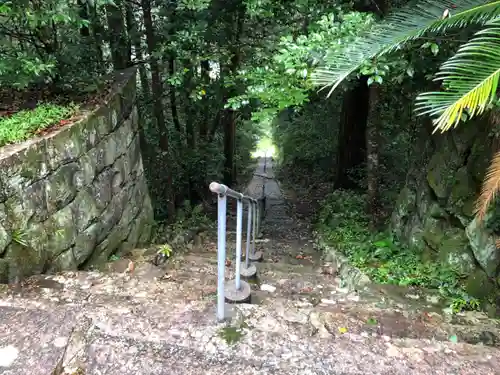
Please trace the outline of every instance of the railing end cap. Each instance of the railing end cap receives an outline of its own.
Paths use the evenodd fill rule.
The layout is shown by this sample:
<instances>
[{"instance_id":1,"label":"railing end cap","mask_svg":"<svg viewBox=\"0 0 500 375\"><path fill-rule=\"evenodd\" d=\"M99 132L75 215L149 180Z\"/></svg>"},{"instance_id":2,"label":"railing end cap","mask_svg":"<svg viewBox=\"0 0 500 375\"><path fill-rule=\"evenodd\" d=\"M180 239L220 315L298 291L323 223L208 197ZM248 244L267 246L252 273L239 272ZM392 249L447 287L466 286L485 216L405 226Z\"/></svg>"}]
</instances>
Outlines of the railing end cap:
<instances>
[{"instance_id":1,"label":"railing end cap","mask_svg":"<svg viewBox=\"0 0 500 375\"><path fill-rule=\"evenodd\" d=\"M219 193L221 186L219 183L215 182L211 182L209 186L210 191L212 191L214 193Z\"/></svg>"}]
</instances>

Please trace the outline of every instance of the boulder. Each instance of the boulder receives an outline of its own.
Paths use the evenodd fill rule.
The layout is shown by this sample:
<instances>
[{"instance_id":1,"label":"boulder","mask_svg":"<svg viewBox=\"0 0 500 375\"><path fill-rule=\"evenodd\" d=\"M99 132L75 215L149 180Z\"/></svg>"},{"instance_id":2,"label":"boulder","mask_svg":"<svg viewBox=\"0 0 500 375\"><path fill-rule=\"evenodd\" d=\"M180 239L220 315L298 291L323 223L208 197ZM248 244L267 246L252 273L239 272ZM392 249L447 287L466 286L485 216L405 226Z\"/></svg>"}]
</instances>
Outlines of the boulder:
<instances>
[{"instance_id":1,"label":"boulder","mask_svg":"<svg viewBox=\"0 0 500 375\"><path fill-rule=\"evenodd\" d=\"M465 276L472 274L477 267L475 258L470 247L468 239L464 230L457 228L453 228L446 233L439 246L439 259L444 263L456 270L460 275Z\"/></svg>"},{"instance_id":2,"label":"boulder","mask_svg":"<svg viewBox=\"0 0 500 375\"><path fill-rule=\"evenodd\" d=\"M498 268L500 264L500 253L498 250L495 242L496 238L493 234L486 229L484 224L480 224L476 218L466 227L466 234L468 238L475 258L487 275L491 277L495 277ZM488 216L484 221L488 222Z\"/></svg>"}]
</instances>

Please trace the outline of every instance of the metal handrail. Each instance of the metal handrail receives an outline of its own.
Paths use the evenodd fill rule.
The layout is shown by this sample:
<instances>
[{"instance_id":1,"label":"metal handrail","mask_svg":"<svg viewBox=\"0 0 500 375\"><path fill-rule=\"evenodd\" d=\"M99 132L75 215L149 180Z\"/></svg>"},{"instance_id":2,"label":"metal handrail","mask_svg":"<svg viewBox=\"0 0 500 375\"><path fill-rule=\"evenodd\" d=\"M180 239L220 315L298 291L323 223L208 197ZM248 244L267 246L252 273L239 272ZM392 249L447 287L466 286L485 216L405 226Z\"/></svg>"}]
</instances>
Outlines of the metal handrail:
<instances>
[{"instance_id":1,"label":"metal handrail","mask_svg":"<svg viewBox=\"0 0 500 375\"><path fill-rule=\"evenodd\" d=\"M260 208L256 199L233 190L225 185L216 182L212 182L209 187L210 191L218 195L218 276L217 299L217 319L221 321L225 320L225 304L226 300L233 302L244 302L250 298L250 286L245 282L241 280L242 267L246 275L250 275L255 268L250 262L251 258L255 259L256 250L255 245L256 235L259 231L260 224ZM234 284L225 285L226 247L226 224L227 202L228 197L233 198L237 200L237 218L235 276ZM245 264L241 265L242 244L243 204L245 201L248 205Z\"/></svg>"}]
</instances>

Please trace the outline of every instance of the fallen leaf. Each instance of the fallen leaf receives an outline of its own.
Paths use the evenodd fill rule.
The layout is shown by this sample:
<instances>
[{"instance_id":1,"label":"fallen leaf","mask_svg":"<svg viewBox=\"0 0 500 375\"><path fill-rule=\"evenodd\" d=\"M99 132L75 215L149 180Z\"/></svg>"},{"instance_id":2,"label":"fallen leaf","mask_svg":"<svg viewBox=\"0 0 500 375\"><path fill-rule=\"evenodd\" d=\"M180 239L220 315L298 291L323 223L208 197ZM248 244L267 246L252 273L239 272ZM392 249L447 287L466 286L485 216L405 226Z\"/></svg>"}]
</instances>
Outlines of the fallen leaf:
<instances>
[{"instance_id":1,"label":"fallen leaf","mask_svg":"<svg viewBox=\"0 0 500 375\"><path fill-rule=\"evenodd\" d=\"M127 270L130 274L131 273L134 271L135 267L135 266L134 262L130 261L129 262Z\"/></svg>"},{"instance_id":2,"label":"fallen leaf","mask_svg":"<svg viewBox=\"0 0 500 375\"><path fill-rule=\"evenodd\" d=\"M347 333L348 329L345 327L339 327L338 330L341 334L343 334Z\"/></svg>"},{"instance_id":3,"label":"fallen leaf","mask_svg":"<svg viewBox=\"0 0 500 375\"><path fill-rule=\"evenodd\" d=\"M313 290L312 289L311 287L305 287L301 289L300 292L303 293L309 293Z\"/></svg>"},{"instance_id":4,"label":"fallen leaf","mask_svg":"<svg viewBox=\"0 0 500 375\"><path fill-rule=\"evenodd\" d=\"M297 259L303 259L305 258L301 255L297 255L296 258Z\"/></svg>"},{"instance_id":5,"label":"fallen leaf","mask_svg":"<svg viewBox=\"0 0 500 375\"><path fill-rule=\"evenodd\" d=\"M227 259L226 261L226 265L227 267L231 266L232 263L231 260Z\"/></svg>"}]
</instances>

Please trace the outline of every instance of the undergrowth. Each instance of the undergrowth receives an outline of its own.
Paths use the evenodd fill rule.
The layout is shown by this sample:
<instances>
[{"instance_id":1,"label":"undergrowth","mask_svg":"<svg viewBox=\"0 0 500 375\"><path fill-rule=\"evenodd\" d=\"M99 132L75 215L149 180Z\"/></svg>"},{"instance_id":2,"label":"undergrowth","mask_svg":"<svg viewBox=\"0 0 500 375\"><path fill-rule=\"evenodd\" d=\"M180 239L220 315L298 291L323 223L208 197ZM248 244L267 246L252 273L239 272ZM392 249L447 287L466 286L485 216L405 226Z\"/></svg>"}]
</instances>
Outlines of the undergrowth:
<instances>
[{"instance_id":1,"label":"undergrowth","mask_svg":"<svg viewBox=\"0 0 500 375\"><path fill-rule=\"evenodd\" d=\"M210 219L205 213L202 205L192 205L187 199L177 211L175 219L175 222L171 223L159 222L156 223L155 233L153 241L155 243L163 243L167 242L180 233L195 228L209 227L212 221Z\"/></svg>"},{"instance_id":2,"label":"undergrowth","mask_svg":"<svg viewBox=\"0 0 500 375\"><path fill-rule=\"evenodd\" d=\"M453 269L446 265L433 262L424 262L419 254L398 242L390 233L373 233L368 229L369 219L364 211L365 201L363 196L352 192L337 190L328 196L324 201L317 225L325 240L346 256L352 264L366 274L375 282L383 284L391 284L403 286L416 286L439 290L443 297L450 301L452 310L456 312L463 310L479 308L479 302L466 294L462 287L459 274Z\"/></svg>"},{"instance_id":3,"label":"undergrowth","mask_svg":"<svg viewBox=\"0 0 500 375\"><path fill-rule=\"evenodd\" d=\"M67 119L73 115L78 108L74 105L64 106L46 103L38 105L34 110L22 110L8 117L0 118L0 146L25 140L38 131L60 124L63 120Z\"/></svg>"}]
</instances>

